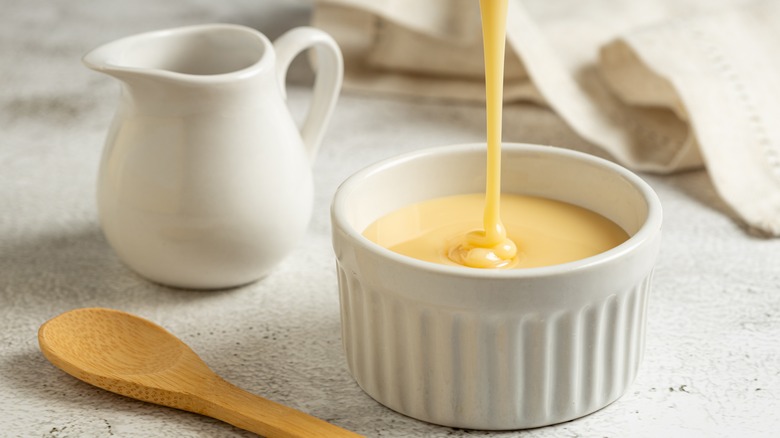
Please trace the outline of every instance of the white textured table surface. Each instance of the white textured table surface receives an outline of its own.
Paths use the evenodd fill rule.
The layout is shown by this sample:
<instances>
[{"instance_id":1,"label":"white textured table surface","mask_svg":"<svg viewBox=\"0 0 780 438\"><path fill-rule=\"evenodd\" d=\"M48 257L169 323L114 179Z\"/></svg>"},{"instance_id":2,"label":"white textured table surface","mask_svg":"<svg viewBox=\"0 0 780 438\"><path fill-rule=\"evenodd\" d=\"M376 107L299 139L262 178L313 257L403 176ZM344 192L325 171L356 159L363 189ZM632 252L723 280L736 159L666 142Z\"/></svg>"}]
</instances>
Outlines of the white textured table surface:
<instances>
[{"instance_id":1,"label":"white textured table surface","mask_svg":"<svg viewBox=\"0 0 780 438\"><path fill-rule=\"evenodd\" d=\"M313 219L305 242L264 280L238 289L214 292L176 290L148 283L123 266L106 243L97 224L94 196L98 163L106 130L117 101L117 83L82 67L79 56L97 44L142 31L205 22L230 22L250 25L275 38L286 28L308 23L308 3L285 1L85 1L1 0L0 5L0 275L0 437L77 437L250 436L246 432L201 416L131 400L91 387L54 368L39 352L35 335L40 324L63 311L84 306L106 306L137 313L166 327L191 345L213 369L238 386L366 435L388 437L427 436L617 437L634 436L780 436L780 241L750 236L730 216L703 171L647 179L660 195L665 208L665 237L649 305L646 350L637 380L626 395L605 409L573 422L527 431L496 433L457 430L423 423L392 412L367 397L349 376L340 342L338 295L330 239L329 202L338 184L356 169L382 158L427 146L483 140L483 112L480 106L387 99L346 94L342 97L314 168L316 195ZM594 152L545 108L513 104L506 109L505 140L565 146ZM311 78L305 65L298 62L290 91L290 107L299 119L309 97L305 82Z\"/></svg>"}]
</instances>

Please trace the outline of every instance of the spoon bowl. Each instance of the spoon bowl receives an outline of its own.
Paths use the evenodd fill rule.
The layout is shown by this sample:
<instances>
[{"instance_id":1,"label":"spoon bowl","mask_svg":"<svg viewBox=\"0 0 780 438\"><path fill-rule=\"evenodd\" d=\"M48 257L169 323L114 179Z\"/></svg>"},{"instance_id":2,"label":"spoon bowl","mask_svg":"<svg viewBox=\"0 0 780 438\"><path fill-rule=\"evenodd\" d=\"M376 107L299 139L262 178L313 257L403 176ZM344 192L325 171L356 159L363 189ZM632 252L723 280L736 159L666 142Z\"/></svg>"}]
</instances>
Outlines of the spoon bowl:
<instances>
[{"instance_id":1,"label":"spoon bowl","mask_svg":"<svg viewBox=\"0 0 780 438\"><path fill-rule=\"evenodd\" d=\"M210 416L246 430L270 437L357 437L358 435L304 413L247 392L227 382L211 370L190 347L162 327L132 314L106 308L83 308L66 312L44 323L38 333L39 345L45 357L56 366L76 378L109 391L136 399Z\"/></svg>"},{"instance_id":2,"label":"spoon bowl","mask_svg":"<svg viewBox=\"0 0 780 438\"><path fill-rule=\"evenodd\" d=\"M95 375L127 375L155 373L174 366L182 356L193 353L187 346L160 327L144 319L133 317L118 311L107 309L78 309L63 314L47 322L40 330L41 347L45 345L44 354L54 353L61 359L79 367L82 371ZM106 354L119 351L123 354Z\"/></svg>"}]
</instances>

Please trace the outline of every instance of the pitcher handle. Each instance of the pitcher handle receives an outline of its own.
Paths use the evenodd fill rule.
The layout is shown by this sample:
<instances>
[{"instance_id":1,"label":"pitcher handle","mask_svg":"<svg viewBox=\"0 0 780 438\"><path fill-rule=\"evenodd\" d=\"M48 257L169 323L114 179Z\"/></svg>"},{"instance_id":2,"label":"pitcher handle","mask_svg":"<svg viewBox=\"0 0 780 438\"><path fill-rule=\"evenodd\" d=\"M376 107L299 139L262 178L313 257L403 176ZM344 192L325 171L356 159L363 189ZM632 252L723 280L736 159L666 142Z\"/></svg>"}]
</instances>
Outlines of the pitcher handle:
<instances>
[{"instance_id":1,"label":"pitcher handle","mask_svg":"<svg viewBox=\"0 0 780 438\"><path fill-rule=\"evenodd\" d=\"M316 75L311 104L301 129L301 135L310 162L314 161L325 131L336 103L343 79L343 59L339 47L333 38L321 30L310 27L300 27L288 31L273 43L277 58L276 71L282 96L286 99L286 79L288 68L295 57L305 50L313 47L316 51Z\"/></svg>"}]
</instances>

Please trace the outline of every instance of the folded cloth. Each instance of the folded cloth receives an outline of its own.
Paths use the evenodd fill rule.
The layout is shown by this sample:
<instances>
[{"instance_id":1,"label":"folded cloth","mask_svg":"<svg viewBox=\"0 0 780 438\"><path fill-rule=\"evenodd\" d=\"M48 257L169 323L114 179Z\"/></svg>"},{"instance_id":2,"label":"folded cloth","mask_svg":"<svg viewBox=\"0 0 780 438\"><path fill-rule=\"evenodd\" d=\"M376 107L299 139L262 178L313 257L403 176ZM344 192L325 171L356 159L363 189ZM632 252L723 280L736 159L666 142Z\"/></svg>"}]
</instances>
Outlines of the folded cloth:
<instances>
[{"instance_id":1,"label":"folded cloth","mask_svg":"<svg viewBox=\"0 0 780 438\"><path fill-rule=\"evenodd\" d=\"M736 0L533 0L509 0L505 94L506 100L529 100L552 107L580 136L603 148L621 163L635 170L664 173L706 166L717 192L750 227L773 236L780 236L780 122L780 45L780 2ZM478 0L317 0L312 23L332 34L343 48L346 69L345 88L408 95L475 100L484 99L482 47Z\"/></svg>"}]
</instances>

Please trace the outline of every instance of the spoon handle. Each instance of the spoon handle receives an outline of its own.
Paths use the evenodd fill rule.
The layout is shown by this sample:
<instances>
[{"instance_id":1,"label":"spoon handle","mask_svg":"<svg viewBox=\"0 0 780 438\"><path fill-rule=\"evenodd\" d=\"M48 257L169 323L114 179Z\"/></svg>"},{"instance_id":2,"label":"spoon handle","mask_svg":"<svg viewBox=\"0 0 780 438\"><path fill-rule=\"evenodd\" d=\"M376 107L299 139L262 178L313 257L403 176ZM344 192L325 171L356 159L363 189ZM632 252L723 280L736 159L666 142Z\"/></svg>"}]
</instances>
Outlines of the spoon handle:
<instances>
[{"instance_id":1,"label":"spoon handle","mask_svg":"<svg viewBox=\"0 0 780 438\"><path fill-rule=\"evenodd\" d=\"M215 388L206 395L201 394L199 398L204 402L200 413L269 438L313 438L318 437L327 438L353 438L362 436L302 412L245 391L220 378L215 383Z\"/></svg>"}]
</instances>

